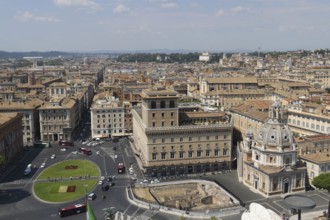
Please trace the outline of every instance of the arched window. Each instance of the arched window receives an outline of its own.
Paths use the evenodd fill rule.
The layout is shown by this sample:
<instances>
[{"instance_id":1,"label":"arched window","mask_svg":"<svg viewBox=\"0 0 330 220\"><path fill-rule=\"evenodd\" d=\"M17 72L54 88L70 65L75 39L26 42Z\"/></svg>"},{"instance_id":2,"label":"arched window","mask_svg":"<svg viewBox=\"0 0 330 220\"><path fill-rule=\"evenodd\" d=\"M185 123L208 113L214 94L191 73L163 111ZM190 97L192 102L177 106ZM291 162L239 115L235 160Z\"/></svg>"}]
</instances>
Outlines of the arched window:
<instances>
[{"instance_id":1,"label":"arched window","mask_svg":"<svg viewBox=\"0 0 330 220\"><path fill-rule=\"evenodd\" d=\"M165 101L161 101L160 104L160 108L166 108Z\"/></svg>"},{"instance_id":2,"label":"arched window","mask_svg":"<svg viewBox=\"0 0 330 220\"><path fill-rule=\"evenodd\" d=\"M171 100L170 103L170 108L175 108L175 104L174 100Z\"/></svg>"},{"instance_id":3,"label":"arched window","mask_svg":"<svg viewBox=\"0 0 330 220\"><path fill-rule=\"evenodd\" d=\"M156 102L155 101L151 101L151 109L156 109Z\"/></svg>"}]
</instances>

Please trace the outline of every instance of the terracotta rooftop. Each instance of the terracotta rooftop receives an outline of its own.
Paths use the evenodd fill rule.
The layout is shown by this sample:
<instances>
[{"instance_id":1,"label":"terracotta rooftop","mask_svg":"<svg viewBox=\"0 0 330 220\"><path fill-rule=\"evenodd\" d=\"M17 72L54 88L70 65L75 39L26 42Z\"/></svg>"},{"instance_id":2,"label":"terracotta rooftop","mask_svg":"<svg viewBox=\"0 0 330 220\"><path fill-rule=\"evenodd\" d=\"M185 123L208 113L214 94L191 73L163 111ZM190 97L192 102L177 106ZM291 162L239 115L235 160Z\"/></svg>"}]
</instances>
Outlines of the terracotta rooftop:
<instances>
[{"instance_id":1,"label":"terracotta rooftop","mask_svg":"<svg viewBox=\"0 0 330 220\"><path fill-rule=\"evenodd\" d=\"M301 157L302 159L312 161L316 163L321 163L328 162L326 163L330 162L330 154L329 152L327 153L313 153L302 155L300 155L300 159Z\"/></svg>"},{"instance_id":2,"label":"terracotta rooftop","mask_svg":"<svg viewBox=\"0 0 330 220\"><path fill-rule=\"evenodd\" d=\"M1 125L14 118L19 114L17 112L13 112L11 113L1 113L0 116L0 125Z\"/></svg>"},{"instance_id":3,"label":"terracotta rooftop","mask_svg":"<svg viewBox=\"0 0 330 220\"><path fill-rule=\"evenodd\" d=\"M257 80L256 77L232 77L224 78L226 77L222 77L220 78L206 78L205 80L209 83L225 84L228 83L234 84L249 83L253 83L257 84Z\"/></svg>"}]
</instances>

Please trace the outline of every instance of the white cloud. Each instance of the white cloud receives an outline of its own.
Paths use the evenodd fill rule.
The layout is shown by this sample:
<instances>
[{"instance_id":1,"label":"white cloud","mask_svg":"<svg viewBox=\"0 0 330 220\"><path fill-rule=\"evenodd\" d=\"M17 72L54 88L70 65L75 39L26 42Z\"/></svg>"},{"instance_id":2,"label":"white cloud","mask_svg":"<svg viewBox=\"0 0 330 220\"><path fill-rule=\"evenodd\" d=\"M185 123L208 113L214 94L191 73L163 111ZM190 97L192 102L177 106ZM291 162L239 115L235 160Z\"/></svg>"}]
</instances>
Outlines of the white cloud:
<instances>
[{"instance_id":1,"label":"white cloud","mask_svg":"<svg viewBox=\"0 0 330 220\"><path fill-rule=\"evenodd\" d=\"M216 17L220 17L225 15L225 12L223 10L219 10L216 15Z\"/></svg>"},{"instance_id":2,"label":"white cloud","mask_svg":"<svg viewBox=\"0 0 330 220\"><path fill-rule=\"evenodd\" d=\"M127 12L131 11L129 10L131 9L122 4L117 5L114 9L113 12L118 13L122 13Z\"/></svg>"},{"instance_id":3,"label":"white cloud","mask_svg":"<svg viewBox=\"0 0 330 220\"><path fill-rule=\"evenodd\" d=\"M23 12L20 12L15 15L15 19L19 20L20 21L32 21L49 22L53 22L55 23L60 21L59 19L52 17L37 16L32 14L31 12L27 11Z\"/></svg>"},{"instance_id":4,"label":"white cloud","mask_svg":"<svg viewBox=\"0 0 330 220\"><path fill-rule=\"evenodd\" d=\"M237 7L231 9L232 12L237 13L242 12L247 10L245 8L241 6L237 6Z\"/></svg>"},{"instance_id":5,"label":"white cloud","mask_svg":"<svg viewBox=\"0 0 330 220\"><path fill-rule=\"evenodd\" d=\"M54 3L58 6L68 7L73 6L78 6L89 7L93 9L98 9L99 7L99 5L93 1L91 0L54 0Z\"/></svg>"},{"instance_id":6,"label":"white cloud","mask_svg":"<svg viewBox=\"0 0 330 220\"><path fill-rule=\"evenodd\" d=\"M166 8L171 8L178 7L178 4L174 2L163 2L161 5L161 7Z\"/></svg>"}]
</instances>

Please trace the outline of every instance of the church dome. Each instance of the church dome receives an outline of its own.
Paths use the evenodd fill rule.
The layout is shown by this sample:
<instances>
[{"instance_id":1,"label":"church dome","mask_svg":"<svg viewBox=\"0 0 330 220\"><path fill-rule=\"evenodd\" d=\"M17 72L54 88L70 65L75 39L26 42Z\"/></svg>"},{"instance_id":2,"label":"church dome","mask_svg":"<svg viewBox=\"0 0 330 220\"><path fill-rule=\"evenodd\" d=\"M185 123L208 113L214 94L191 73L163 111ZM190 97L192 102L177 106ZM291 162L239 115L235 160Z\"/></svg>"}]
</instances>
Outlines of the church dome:
<instances>
[{"instance_id":1,"label":"church dome","mask_svg":"<svg viewBox=\"0 0 330 220\"><path fill-rule=\"evenodd\" d=\"M268 146L281 146L279 147L286 146L290 146L295 143L294 142L292 132L286 122L287 120L280 102L276 101L271 107L268 120L261 128L258 132L256 136L256 141L260 144Z\"/></svg>"}]
</instances>

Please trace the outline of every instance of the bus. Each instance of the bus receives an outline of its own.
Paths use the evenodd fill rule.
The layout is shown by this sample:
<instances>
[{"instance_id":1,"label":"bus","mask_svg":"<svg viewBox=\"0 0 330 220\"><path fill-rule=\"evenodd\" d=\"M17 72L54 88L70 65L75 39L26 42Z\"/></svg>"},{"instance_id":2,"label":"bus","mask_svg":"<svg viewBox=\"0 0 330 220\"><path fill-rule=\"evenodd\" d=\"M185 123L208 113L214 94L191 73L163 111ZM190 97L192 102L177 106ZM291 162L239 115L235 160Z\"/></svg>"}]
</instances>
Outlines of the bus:
<instances>
[{"instance_id":1,"label":"bus","mask_svg":"<svg viewBox=\"0 0 330 220\"><path fill-rule=\"evenodd\" d=\"M59 215L60 217L64 217L77 214L83 213L87 211L87 205L85 204L77 204L63 208L59 209Z\"/></svg>"},{"instance_id":2,"label":"bus","mask_svg":"<svg viewBox=\"0 0 330 220\"><path fill-rule=\"evenodd\" d=\"M118 174L126 173L125 172L125 166L123 162L119 162L117 166Z\"/></svg>"},{"instance_id":3,"label":"bus","mask_svg":"<svg viewBox=\"0 0 330 220\"><path fill-rule=\"evenodd\" d=\"M87 155L91 155L92 153L92 151L90 149L86 148L79 148L79 153L81 153Z\"/></svg>"},{"instance_id":4,"label":"bus","mask_svg":"<svg viewBox=\"0 0 330 220\"><path fill-rule=\"evenodd\" d=\"M74 142L73 141L65 140L60 140L59 143L60 146L74 146Z\"/></svg>"}]
</instances>

